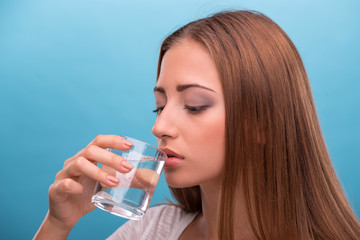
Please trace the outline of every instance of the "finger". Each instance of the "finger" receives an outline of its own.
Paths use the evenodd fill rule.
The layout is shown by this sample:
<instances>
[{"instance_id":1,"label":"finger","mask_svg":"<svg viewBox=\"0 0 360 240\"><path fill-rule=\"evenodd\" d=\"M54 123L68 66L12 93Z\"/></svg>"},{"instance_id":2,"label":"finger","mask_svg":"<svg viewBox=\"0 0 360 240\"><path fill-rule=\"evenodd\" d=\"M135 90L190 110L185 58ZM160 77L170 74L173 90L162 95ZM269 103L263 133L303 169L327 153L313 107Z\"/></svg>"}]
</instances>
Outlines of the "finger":
<instances>
[{"instance_id":1,"label":"finger","mask_svg":"<svg viewBox=\"0 0 360 240\"><path fill-rule=\"evenodd\" d=\"M133 144L129 141L120 136L114 135L98 135L94 140L90 142L86 148L81 150L75 155L64 162L64 167L72 161L80 156L81 156L84 151L85 150L92 145L99 146L97 147L104 148L115 148L121 150L129 150L132 146Z\"/></svg>"},{"instance_id":2,"label":"finger","mask_svg":"<svg viewBox=\"0 0 360 240\"><path fill-rule=\"evenodd\" d=\"M119 180L105 171L101 169L87 159L81 156L69 163L59 174L58 178L73 178L81 176L86 176L108 186L115 186L118 182Z\"/></svg>"},{"instance_id":3,"label":"finger","mask_svg":"<svg viewBox=\"0 0 360 240\"><path fill-rule=\"evenodd\" d=\"M66 160L65 161L63 165L63 167L64 167L72 161L72 160L80 155L80 152L73 157L69 158Z\"/></svg>"},{"instance_id":4,"label":"finger","mask_svg":"<svg viewBox=\"0 0 360 240\"><path fill-rule=\"evenodd\" d=\"M112 168L122 173L126 173L132 170L133 166L122 157L116 154L99 147L95 145L91 145L88 147L82 152L82 156L91 161L95 161Z\"/></svg>"},{"instance_id":5,"label":"finger","mask_svg":"<svg viewBox=\"0 0 360 240\"><path fill-rule=\"evenodd\" d=\"M83 186L77 182L72 179L68 178L57 182L51 185L49 191L49 195L51 199L60 201L66 199L69 195L73 194L74 195L78 195L82 193L83 191Z\"/></svg>"},{"instance_id":6,"label":"finger","mask_svg":"<svg viewBox=\"0 0 360 240\"><path fill-rule=\"evenodd\" d=\"M121 150L129 150L132 146L133 144L129 141L120 136L114 135L99 135L87 146L94 145L95 145L101 148L115 148Z\"/></svg>"},{"instance_id":7,"label":"finger","mask_svg":"<svg viewBox=\"0 0 360 240\"><path fill-rule=\"evenodd\" d=\"M88 150L89 146L97 146L101 148L115 148L121 150L129 150L132 146L133 144L129 141L120 136L114 135L98 135L93 141L89 143L87 147L78 152L77 154L70 158L65 161L63 166L65 167L67 165L75 159L76 159L80 156L84 155L83 153ZM127 168L131 170L132 166L128 164L127 163ZM119 170L120 172L124 172L120 169ZM96 161L96 159L93 160Z\"/></svg>"},{"instance_id":8,"label":"finger","mask_svg":"<svg viewBox=\"0 0 360 240\"><path fill-rule=\"evenodd\" d=\"M159 179L160 175L156 172L150 169L146 169L138 168L140 169L136 169L136 171L131 183L130 187L135 188L151 191L149 190L154 189Z\"/></svg>"},{"instance_id":9,"label":"finger","mask_svg":"<svg viewBox=\"0 0 360 240\"><path fill-rule=\"evenodd\" d=\"M57 194L61 194L64 193L77 195L82 194L83 190L83 186L81 184L70 178L68 178L61 181L59 181L56 185L56 192Z\"/></svg>"}]
</instances>

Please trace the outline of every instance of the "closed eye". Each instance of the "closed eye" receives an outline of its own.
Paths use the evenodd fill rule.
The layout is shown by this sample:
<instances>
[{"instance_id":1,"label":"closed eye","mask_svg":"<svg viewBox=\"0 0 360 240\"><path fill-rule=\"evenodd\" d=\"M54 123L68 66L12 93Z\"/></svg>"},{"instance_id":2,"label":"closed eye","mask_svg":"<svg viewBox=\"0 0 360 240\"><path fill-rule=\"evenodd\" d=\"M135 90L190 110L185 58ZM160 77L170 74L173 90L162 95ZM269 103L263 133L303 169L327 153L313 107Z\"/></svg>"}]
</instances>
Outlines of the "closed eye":
<instances>
[{"instance_id":1,"label":"closed eye","mask_svg":"<svg viewBox=\"0 0 360 240\"><path fill-rule=\"evenodd\" d=\"M189 106L185 105L184 109L186 109L189 113L193 114L197 114L200 113L210 107L208 105L200 106ZM163 111L164 107L158 107L152 111L158 115Z\"/></svg>"},{"instance_id":2,"label":"closed eye","mask_svg":"<svg viewBox=\"0 0 360 240\"><path fill-rule=\"evenodd\" d=\"M189 113L193 114L197 114L205 110L209 107L208 105L200 106L189 106L185 105L184 109L188 110L189 112Z\"/></svg>"},{"instance_id":3,"label":"closed eye","mask_svg":"<svg viewBox=\"0 0 360 240\"><path fill-rule=\"evenodd\" d=\"M159 115L164 108L165 107L158 107L154 110L152 111L158 115Z\"/></svg>"}]
</instances>

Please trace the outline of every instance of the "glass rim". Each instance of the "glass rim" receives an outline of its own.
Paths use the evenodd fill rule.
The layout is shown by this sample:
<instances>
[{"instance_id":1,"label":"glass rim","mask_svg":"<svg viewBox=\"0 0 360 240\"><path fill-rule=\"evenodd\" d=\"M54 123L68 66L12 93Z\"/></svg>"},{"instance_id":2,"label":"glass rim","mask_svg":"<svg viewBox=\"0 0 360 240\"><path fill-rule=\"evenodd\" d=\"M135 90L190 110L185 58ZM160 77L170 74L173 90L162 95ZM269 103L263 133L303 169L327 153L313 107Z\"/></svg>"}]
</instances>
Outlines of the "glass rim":
<instances>
[{"instance_id":1,"label":"glass rim","mask_svg":"<svg viewBox=\"0 0 360 240\"><path fill-rule=\"evenodd\" d=\"M135 140L149 146L153 148L159 153L164 156L162 160L154 160L150 161L145 159L133 160L125 160L128 161L147 162L153 162L166 161L168 157L167 158L167 154L164 151L153 145L149 143L132 137L122 135L118 135L121 137L127 140L130 140L131 142L131 139ZM124 151L114 148L106 148L106 150L110 150L112 152L111 150L113 149L119 151ZM153 157L153 159L155 158L157 157Z\"/></svg>"}]
</instances>

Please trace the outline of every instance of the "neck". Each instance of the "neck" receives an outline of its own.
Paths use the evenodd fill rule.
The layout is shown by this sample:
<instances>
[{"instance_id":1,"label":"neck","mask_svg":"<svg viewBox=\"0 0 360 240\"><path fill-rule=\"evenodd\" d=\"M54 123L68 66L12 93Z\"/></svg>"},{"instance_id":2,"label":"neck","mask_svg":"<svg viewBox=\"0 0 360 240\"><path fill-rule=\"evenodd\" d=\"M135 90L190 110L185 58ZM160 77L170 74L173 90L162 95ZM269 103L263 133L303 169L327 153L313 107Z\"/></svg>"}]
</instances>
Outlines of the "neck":
<instances>
[{"instance_id":1,"label":"neck","mask_svg":"<svg viewBox=\"0 0 360 240\"><path fill-rule=\"evenodd\" d=\"M218 184L206 184L200 185L202 204L202 212L199 216L199 226L202 231L202 235L206 238L209 238L209 236L217 236L217 227L218 229L217 222L218 218L217 215L218 207L220 196L220 183Z\"/></svg>"},{"instance_id":2,"label":"neck","mask_svg":"<svg viewBox=\"0 0 360 240\"><path fill-rule=\"evenodd\" d=\"M198 215L196 219L195 219L197 227L204 239L217 239L218 233L218 206L220 202L221 186L220 181L217 183L204 184L200 185L202 202L202 213ZM242 193L238 191L235 197L236 201L235 200L234 218L233 225L235 239L256 239L252 233L248 219Z\"/></svg>"}]
</instances>

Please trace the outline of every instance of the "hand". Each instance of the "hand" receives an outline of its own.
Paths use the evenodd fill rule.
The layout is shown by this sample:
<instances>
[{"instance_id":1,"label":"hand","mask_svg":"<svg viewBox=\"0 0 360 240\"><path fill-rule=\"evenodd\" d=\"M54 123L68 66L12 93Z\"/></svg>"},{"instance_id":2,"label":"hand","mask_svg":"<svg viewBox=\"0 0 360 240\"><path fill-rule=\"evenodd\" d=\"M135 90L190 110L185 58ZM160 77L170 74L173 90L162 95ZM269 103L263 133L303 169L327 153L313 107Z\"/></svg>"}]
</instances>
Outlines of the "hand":
<instances>
[{"instance_id":1,"label":"hand","mask_svg":"<svg viewBox=\"0 0 360 240\"><path fill-rule=\"evenodd\" d=\"M50 186L49 193L49 210L47 215L35 238L40 239L38 236L50 229L57 232L60 230L68 234L72 228L80 218L96 208L91 201L96 181L98 181L103 185L109 187L115 187L120 180L97 166L97 162L123 173L128 173L133 167L130 163L126 162L122 157L104 149L107 148L115 148L121 150L129 150L133 144L119 136L111 135L99 135L85 148L80 151L74 156L65 161L63 169L57 173L54 183ZM44 225L47 229L42 229Z\"/></svg>"},{"instance_id":2,"label":"hand","mask_svg":"<svg viewBox=\"0 0 360 240\"><path fill-rule=\"evenodd\" d=\"M151 194L152 195L160 176L158 173L150 169L145 169L140 168L136 169L135 174L131 182L130 187L140 189Z\"/></svg>"}]
</instances>

